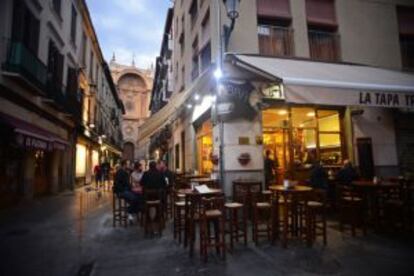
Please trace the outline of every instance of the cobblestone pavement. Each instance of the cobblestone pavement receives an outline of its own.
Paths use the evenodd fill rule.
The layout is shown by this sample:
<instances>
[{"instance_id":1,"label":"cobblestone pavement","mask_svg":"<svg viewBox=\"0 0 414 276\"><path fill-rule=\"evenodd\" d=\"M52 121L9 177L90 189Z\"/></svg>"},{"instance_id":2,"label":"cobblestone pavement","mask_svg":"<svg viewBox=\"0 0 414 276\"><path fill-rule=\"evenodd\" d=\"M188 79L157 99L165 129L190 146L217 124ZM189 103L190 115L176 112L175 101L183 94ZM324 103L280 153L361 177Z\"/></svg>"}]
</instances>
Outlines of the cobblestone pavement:
<instances>
[{"instance_id":1,"label":"cobblestone pavement","mask_svg":"<svg viewBox=\"0 0 414 276\"><path fill-rule=\"evenodd\" d=\"M247 247L239 244L232 254L228 254L226 262L211 256L208 263L204 264L197 255L191 260L186 250L173 240L170 223L162 238L145 238L142 229L135 225L127 228L112 228L110 193L104 193L99 198L96 191L81 190L65 193L58 196L41 199L0 213L0 275L55 275L59 276L70 275L236 275L367 275L414 275L414 239L402 238L392 238L370 234L365 237L352 238L347 234L341 234L334 223L329 224L328 247L317 244L311 249L299 244L291 244L288 249L282 249L279 244L271 245L264 243L257 247L250 243Z\"/></svg>"}]
</instances>

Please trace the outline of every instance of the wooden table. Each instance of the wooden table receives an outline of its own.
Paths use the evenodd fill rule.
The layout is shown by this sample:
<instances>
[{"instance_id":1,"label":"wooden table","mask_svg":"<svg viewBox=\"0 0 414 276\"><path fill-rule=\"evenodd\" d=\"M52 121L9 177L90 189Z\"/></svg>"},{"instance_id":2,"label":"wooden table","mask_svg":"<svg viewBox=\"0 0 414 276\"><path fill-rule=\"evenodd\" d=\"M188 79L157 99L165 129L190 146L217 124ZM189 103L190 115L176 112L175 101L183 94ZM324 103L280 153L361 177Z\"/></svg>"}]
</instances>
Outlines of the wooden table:
<instances>
[{"instance_id":1,"label":"wooden table","mask_svg":"<svg viewBox=\"0 0 414 276\"><path fill-rule=\"evenodd\" d=\"M289 220L288 215L289 211L293 212L297 214L296 210L297 206L298 196L311 192L313 190L311 187L298 185L294 186L290 188L286 188L281 185L276 185L268 187L273 192L275 196L274 201L277 204L272 204L278 207L273 211L277 219L279 215L279 197L283 200L282 204L284 205L283 212L283 217L282 240L282 245L285 249L287 247L288 235L288 228L293 225L293 232L297 232L298 225L297 224L297 219L293 220L291 225L289 225ZM272 224L274 225L273 234L274 234L273 238L277 237L277 232L279 228L278 219ZM287 202L290 200L290 203ZM291 208L291 210L288 209Z\"/></svg>"},{"instance_id":2,"label":"wooden table","mask_svg":"<svg viewBox=\"0 0 414 276\"><path fill-rule=\"evenodd\" d=\"M190 189L179 189L177 192L185 195L185 226L184 245L185 247L189 246L189 252L190 256L193 256L194 250L194 246L196 238L195 235L195 226L197 218L195 217L197 208L199 209L201 198L206 197L212 197L222 195L223 191L220 189L209 189L209 192L203 193L199 193L198 191Z\"/></svg>"},{"instance_id":3,"label":"wooden table","mask_svg":"<svg viewBox=\"0 0 414 276\"><path fill-rule=\"evenodd\" d=\"M370 180L359 180L351 182L351 186L360 191L363 197L364 204L367 212L368 218L367 222L371 225L373 225L375 229L379 229L379 222L380 214L379 210L381 206L380 200L379 193L386 193L393 189L401 188L399 182L383 181L379 181L376 183Z\"/></svg>"}]
</instances>

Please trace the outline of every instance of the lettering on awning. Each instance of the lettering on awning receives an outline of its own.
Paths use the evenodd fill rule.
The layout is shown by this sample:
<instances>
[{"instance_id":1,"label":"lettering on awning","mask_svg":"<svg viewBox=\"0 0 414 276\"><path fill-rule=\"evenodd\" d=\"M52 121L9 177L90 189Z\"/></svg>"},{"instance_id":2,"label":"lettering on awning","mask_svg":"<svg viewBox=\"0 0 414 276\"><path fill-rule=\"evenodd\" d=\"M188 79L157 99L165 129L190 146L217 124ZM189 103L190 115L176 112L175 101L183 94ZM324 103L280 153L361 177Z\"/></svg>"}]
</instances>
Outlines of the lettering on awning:
<instances>
[{"instance_id":1,"label":"lettering on awning","mask_svg":"<svg viewBox=\"0 0 414 276\"><path fill-rule=\"evenodd\" d=\"M359 104L361 105L372 106L397 107L414 107L414 95L398 93L378 92L359 92Z\"/></svg>"}]
</instances>

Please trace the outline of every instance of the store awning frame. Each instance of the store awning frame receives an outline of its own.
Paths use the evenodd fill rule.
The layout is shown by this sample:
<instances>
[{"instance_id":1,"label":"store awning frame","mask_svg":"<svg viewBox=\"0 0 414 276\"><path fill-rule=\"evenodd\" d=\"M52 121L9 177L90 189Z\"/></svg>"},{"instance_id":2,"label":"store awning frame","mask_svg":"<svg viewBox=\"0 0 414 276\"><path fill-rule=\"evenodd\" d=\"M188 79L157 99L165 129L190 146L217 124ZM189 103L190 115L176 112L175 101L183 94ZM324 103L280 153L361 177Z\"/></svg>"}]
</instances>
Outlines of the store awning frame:
<instances>
[{"instance_id":1,"label":"store awning frame","mask_svg":"<svg viewBox=\"0 0 414 276\"><path fill-rule=\"evenodd\" d=\"M283 85L284 89L286 102L297 103L306 103L336 105L365 106L372 106L402 108L414 108L414 75L399 71L362 65L343 63L332 63L292 58L279 58L245 54L227 54L227 60L236 66L272 81Z\"/></svg>"}]
</instances>

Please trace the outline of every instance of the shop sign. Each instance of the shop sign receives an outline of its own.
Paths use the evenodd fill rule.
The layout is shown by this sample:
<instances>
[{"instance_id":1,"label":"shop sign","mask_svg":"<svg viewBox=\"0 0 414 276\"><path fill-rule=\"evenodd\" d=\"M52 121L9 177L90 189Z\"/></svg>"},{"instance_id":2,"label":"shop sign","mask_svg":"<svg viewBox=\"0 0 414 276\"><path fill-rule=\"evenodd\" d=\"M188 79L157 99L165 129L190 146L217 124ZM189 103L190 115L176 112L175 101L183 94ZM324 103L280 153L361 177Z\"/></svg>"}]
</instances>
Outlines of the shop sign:
<instances>
[{"instance_id":1,"label":"shop sign","mask_svg":"<svg viewBox=\"0 0 414 276\"><path fill-rule=\"evenodd\" d=\"M251 106L249 101L251 93L255 87L249 82L244 82L237 81L227 80L220 83L219 94L217 100L217 115L219 115L222 120L228 120L240 118L253 119L256 114L255 109Z\"/></svg>"},{"instance_id":2,"label":"shop sign","mask_svg":"<svg viewBox=\"0 0 414 276\"><path fill-rule=\"evenodd\" d=\"M283 86L278 84L276 85L271 85L263 89L262 88L263 97L264 99L279 100L284 100L285 98L283 88Z\"/></svg>"},{"instance_id":3,"label":"shop sign","mask_svg":"<svg viewBox=\"0 0 414 276\"><path fill-rule=\"evenodd\" d=\"M46 141L33 137L20 134L18 136L17 134L16 140L17 144L23 147L27 148L31 148L45 150L52 150L52 144Z\"/></svg>"},{"instance_id":4,"label":"shop sign","mask_svg":"<svg viewBox=\"0 0 414 276\"><path fill-rule=\"evenodd\" d=\"M372 92L359 92L359 104L362 105L374 106L395 107L414 107L414 95L398 93L373 92Z\"/></svg>"}]
</instances>

